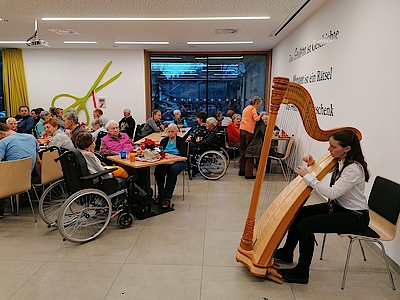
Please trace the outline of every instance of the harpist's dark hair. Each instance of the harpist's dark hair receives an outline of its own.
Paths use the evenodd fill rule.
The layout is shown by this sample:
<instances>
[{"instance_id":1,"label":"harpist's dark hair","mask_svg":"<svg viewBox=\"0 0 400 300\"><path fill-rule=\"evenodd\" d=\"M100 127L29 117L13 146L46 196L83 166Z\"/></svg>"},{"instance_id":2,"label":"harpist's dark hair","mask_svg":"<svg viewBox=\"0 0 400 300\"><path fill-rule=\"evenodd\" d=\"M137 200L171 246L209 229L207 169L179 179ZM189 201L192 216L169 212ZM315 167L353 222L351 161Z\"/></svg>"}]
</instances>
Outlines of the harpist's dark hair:
<instances>
[{"instance_id":1,"label":"harpist's dark hair","mask_svg":"<svg viewBox=\"0 0 400 300\"><path fill-rule=\"evenodd\" d=\"M331 137L338 142L343 147L351 146L351 149L346 155L343 168L350 164L354 162L358 162L363 168L365 176L365 181L368 182L370 176L367 168L367 164L365 161L362 151L359 139L358 138L354 131L348 129L344 129L336 132Z\"/></svg>"}]
</instances>

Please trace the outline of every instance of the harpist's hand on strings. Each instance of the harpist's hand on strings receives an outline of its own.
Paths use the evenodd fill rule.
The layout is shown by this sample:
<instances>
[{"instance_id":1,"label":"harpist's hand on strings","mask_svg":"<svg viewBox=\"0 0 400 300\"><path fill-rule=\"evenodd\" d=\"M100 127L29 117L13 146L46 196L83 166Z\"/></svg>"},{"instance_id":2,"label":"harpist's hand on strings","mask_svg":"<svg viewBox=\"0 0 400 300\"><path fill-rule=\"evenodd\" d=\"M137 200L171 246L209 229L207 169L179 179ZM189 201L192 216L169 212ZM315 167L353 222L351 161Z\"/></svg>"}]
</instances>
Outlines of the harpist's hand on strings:
<instances>
[{"instance_id":1,"label":"harpist's hand on strings","mask_svg":"<svg viewBox=\"0 0 400 300\"><path fill-rule=\"evenodd\" d=\"M302 177L303 177L307 174L309 173L306 167L302 166L298 166L295 170L296 173Z\"/></svg>"},{"instance_id":2,"label":"harpist's hand on strings","mask_svg":"<svg viewBox=\"0 0 400 300\"><path fill-rule=\"evenodd\" d=\"M315 161L311 155L308 155L304 157L303 158L302 160L308 164L308 166L312 165L316 162Z\"/></svg>"}]
</instances>

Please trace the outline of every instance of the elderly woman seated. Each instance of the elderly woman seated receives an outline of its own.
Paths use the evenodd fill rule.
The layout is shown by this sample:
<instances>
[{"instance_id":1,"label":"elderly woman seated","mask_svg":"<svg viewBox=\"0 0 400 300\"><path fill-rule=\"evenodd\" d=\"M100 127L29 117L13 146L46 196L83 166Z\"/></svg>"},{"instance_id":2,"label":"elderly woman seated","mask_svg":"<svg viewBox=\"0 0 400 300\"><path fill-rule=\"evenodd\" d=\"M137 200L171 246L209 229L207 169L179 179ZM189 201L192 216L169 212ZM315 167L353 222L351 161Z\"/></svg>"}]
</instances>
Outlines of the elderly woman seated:
<instances>
[{"instance_id":1,"label":"elderly woman seated","mask_svg":"<svg viewBox=\"0 0 400 300\"><path fill-rule=\"evenodd\" d=\"M157 183L158 191L158 195L155 201L155 204L162 203L162 208L167 208L170 206L173 193L177 180L178 175L187 167L187 161L180 161L173 164L159 165L155 166L155 178ZM186 156L186 145L184 139L178 136L177 137L178 129L177 125L172 123L168 125L167 131L168 137L163 138L160 143L163 148L165 153L173 154L175 155Z\"/></svg>"},{"instance_id":2,"label":"elderly woman seated","mask_svg":"<svg viewBox=\"0 0 400 300\"><path fill-rule=\"evenodd\" d=\"M100 154L105 156L112 155L117 155L120 150L125 150L130 152L133 151L133 147L132 142L128 135L119 131L119 123L111 119L105 126L106 130L107 130L108 134L101 139Z\"/></svg>"},{"instance_id":3,"label":"elderly woman seated","mask_svg":"<svg viewBox=\"0 0 400 300\"><path fill-rule=\"evenodd\" d=\"M236 147L239 148L240 146L240 128L241 116L238 114L234 114L232 117L232 122L228 125L227 130L227 140L228 146L232 147Z\"/></svg>"},{"instance_id":4,"label":"elderly woman seated","mask_svg":"<svg viewBox=\"0 0 400 300\"><path fill-rule=\"evenodd\" d=\"M174 110L174 117L175 117L173 121L178 127L178 128L183 127L188 127L188 126L185 119L181 117L181 111L179 110Z\"/></svg>"},{"instance_id":5,"label":"elderly woman seated","mask_svg":"<svg viewBox=\"0 0 400 300\"><path fill-rule=\"evenodd\" d=\"M60 125L58 121L54 118L51 118L43 123L45 129L49 137L52 137L48 146L56 146L60 148L71 150L75 148L69 136L64 132L59 129Z\"/></svg>"},{"instance_id":6,"label":"elderly woman seated","mask_svg":"<svg viewBox=\"0 0 400 300\"><path fill-rule=\"evenodd\" d=\"M107 131L104 126L103 119L99 118L98 119L94 119L91 123L92 130L93 130L92 134L95 139L97 139L100 132L106 132L107 134Z\"/></svg>"}]
</instances>

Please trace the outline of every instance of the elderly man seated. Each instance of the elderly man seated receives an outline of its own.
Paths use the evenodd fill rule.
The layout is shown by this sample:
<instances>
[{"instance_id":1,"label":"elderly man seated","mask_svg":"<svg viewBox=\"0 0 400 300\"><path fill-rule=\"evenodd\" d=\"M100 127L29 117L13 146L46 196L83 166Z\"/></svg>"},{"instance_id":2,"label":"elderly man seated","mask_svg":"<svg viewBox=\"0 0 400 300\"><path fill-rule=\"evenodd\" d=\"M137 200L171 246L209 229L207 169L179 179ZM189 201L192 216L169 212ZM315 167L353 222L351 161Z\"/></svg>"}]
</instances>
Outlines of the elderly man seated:
<instances>
[{"instance_id":1,"label":"elderly man seated","mask_svg":"<svg viewBox=\"0 0 400 300\"><path fill-rule=\"evenodd\" d=\"M119 123L111 119L105 126L106 130L107 130L108 134L101 139L100 154L105 156L112 155L117 155L120 150L125 150L129 152L133 151L132 141L129 136L125 133L120 132L119 127Z\"/></svg>"},{"instance_id":2,"label":"elderly man seated","mask_svg":"<svg viewBox=\"0 0 400 300\"><path fill-rule=\"evenodd\" d=\"M38 144L36 140L33 135L17 133L12 130L4 123L0 123L0 161L8 161L17 160L30 157L32 158L32 171L35 167L37 174L33 172L33 176L40 174L40 168L41 164L40 159L37 153L40 149ZM2 218L4 214L4 209L5 199L0 199L0 218Z\"/></svg>"}]
</instances>

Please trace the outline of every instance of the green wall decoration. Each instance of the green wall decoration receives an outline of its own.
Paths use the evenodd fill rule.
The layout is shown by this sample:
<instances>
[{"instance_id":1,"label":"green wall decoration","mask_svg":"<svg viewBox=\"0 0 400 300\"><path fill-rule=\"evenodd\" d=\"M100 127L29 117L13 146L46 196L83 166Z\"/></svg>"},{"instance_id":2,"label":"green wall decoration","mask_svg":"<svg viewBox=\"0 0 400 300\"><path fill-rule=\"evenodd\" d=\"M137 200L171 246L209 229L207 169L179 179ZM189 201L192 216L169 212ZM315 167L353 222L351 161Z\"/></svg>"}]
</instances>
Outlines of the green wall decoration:
<instances>
[{"instance_id":1,"label":"green wall decoration","mask_svg":"<svg viewBox=\"0 0 400 300\"><path fill-rule=\"evenodd\" d=\"M75 102L64 109L65 112L73 108L75 109L77 114L82 110L83 110L86 116L86 124L89 124L90 118L88 110L86 105L89 98L90 97L107 86L118 78L122 73L122 71L118 73L104 83L98 86L101 80L102 79L112 63L110 60L106 65L93 84L90 88L86 95L82 97L77 97L73 95L69 94L59 94L52 99L51 106L57 107L55 104L58 99L63 97L68 98L72 98Z\"/></svg>"}]
</instances>

